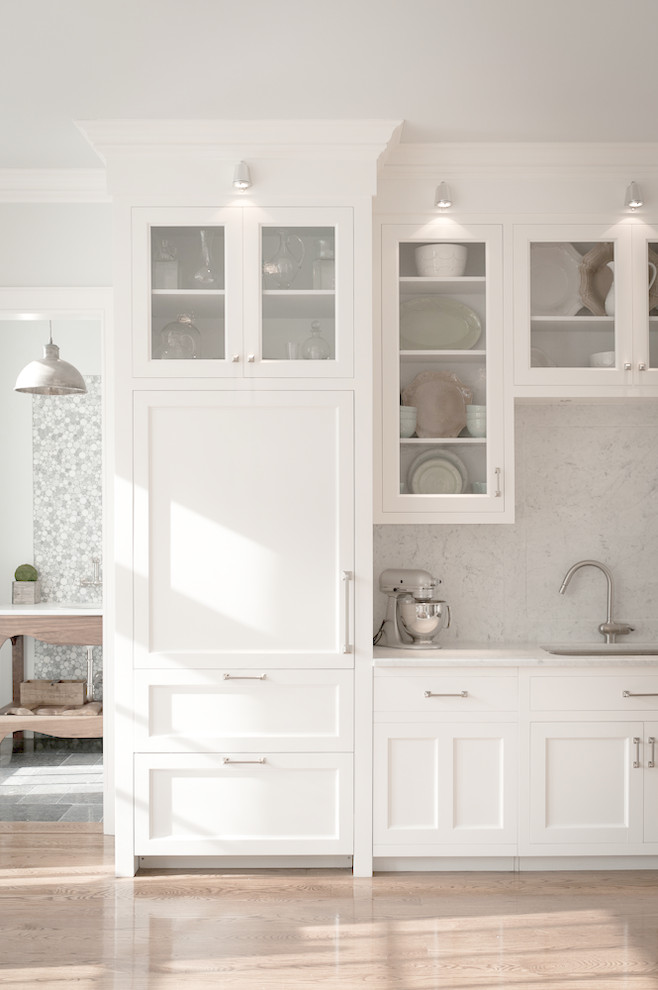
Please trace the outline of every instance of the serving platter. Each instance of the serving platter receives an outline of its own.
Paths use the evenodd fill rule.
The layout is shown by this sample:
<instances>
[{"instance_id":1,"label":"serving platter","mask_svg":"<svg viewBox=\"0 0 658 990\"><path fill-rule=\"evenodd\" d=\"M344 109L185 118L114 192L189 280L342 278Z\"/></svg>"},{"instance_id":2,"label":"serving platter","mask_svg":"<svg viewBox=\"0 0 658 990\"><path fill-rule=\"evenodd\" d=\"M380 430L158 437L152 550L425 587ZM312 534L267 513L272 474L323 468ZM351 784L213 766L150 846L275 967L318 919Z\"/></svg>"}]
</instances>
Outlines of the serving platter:
<instances>
[{"instance_id":1,"label":"serving platter","mask_svg":"<svg viewBox=\"0 0 658 990\"><path fill-rule=\"evenodd\" d=\"M454 373L443 371L426 371L417 375L409 385L402 390L401 397L403 406L413 406L417 408L416 427L416 436L421 437L457 437L466 425L466 405L472 401L472 389L464 384Z\"/></svg>"},{"instance_id":2,"label":"serving platter","mask_svg":"<svg viewBox=\"0 0 658 990\"><path fill-rule=\"evenodd\" d=\"M565 242L536 242L531 245L531 312L533 316L571 316L576 314L583 305L580 294L580 274L579 267L582 257L572 244Z\"/></svg>"},{"instance_id":3,"label":"serving platter","mask_svg":"<svg viewBox=\"0 0 658 990\"><path fill-rule=\"evenodd\" d=\"M402 301L400 308L400 346L402 350L426 350L471 349L478 341L482 332L482 324L476 312L464 303L446 296L432 295L434 296L418 296Z\"/></svg>"}]
</instances>

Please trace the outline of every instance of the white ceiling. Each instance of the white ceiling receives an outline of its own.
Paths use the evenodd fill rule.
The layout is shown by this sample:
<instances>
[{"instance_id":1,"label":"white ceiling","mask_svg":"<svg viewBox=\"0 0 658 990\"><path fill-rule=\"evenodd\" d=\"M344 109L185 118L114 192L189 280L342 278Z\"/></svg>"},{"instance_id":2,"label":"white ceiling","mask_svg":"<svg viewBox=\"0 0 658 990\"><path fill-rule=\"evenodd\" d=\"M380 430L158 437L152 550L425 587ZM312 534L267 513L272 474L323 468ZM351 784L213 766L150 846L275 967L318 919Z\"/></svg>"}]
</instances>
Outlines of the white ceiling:
<instances>
[{"instance_id":1,"label":"white ceiling","mask_svg":"<svg viewBox=\"0 0 658 990\"><path fill-rule=\"evenodd\" d=\"M404 120L403 142L504 141L658 141L658 4L657 0L242 0L0 0L3 52L0 62L0 168L93 168L102 165L73 121L110 118L199 118L236 119L379 118Z\"/></svg>"}]
</instances>

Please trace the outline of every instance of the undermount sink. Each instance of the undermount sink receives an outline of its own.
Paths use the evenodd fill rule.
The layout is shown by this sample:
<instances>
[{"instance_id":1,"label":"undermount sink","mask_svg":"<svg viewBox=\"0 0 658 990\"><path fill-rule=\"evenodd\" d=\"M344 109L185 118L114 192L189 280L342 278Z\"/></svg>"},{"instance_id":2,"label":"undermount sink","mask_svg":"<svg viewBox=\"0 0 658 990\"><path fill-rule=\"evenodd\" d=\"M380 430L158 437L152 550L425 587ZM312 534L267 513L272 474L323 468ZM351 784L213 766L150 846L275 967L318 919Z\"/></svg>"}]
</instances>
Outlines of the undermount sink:
<instances>
[{"instance_id":1,"label":"undermount sink","mask_svg":"<svg viewBox=\"0 0 658 990\"><path fill-rule=\"evenodd\" d=\"M594 644L570 644L541 645L543 650L552 655L581 657L592 656L658 656L658 644L608 643L598 643Z\"/></svg>"}]
</instances>

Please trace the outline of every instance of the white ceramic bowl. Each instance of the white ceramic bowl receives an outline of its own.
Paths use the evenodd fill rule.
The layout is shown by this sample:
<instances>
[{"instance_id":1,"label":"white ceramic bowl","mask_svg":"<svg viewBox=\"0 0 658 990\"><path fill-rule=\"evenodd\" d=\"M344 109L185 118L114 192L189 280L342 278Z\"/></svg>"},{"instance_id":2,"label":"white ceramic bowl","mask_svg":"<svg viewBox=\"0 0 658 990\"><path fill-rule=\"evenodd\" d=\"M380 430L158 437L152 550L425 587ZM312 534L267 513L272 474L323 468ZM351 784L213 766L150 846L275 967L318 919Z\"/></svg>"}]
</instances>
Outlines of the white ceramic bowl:
<instances>
[{"instance_id":1,"label":"white ceramic bowl","mask_svg":"<svg viewBox=\"0 0 658 990\"><path fill-rule=\"evenodd\" d=\"M442 243L435 243L421 246L415 249L414 253L417 273L421 276L451 276L458 277L464 274L467 258L467 246L458 244Z\"/></svg>"},{"instance_id":2,"label":"white ceramic bowl","mask_svg":"<svg viewBox=\"0 0 658 990\"><path fill-rule=\"evenodd\" d=\"M615 366L615 351L607 351L605 352L598 352L590 355L589 362L591 367L604 368L611 368Z\"/></svg>"},{"instance_id":3,"label":"white ceramic bowl","mask_svg":"<svg viewBox=\"0 0 658 990\"><path fill-rule=\"evenodd\" d=\"M400 406L400 436L404 438L411 437L415 431L417 419L417 408L412 406Z\"/></svg>"}]
</instances>

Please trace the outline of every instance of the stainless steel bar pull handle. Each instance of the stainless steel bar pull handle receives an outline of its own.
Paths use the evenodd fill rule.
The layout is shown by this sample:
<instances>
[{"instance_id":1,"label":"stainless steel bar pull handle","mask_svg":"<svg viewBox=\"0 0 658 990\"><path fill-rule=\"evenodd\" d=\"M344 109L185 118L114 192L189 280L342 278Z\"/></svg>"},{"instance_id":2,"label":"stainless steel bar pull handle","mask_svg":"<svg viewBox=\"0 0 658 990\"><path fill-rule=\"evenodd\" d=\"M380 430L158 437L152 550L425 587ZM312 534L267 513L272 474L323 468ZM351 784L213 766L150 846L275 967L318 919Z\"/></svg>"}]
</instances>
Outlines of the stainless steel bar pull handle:
<instances>
[{"instance_id":1,"label":"stainless steel bar pull handle","mask_svg":"<svg viewBox=\"0 0 658 990\"><path fill-rule=\"evenodd\" d=\"M259 675L234 675L230 673L224 673L223 678L225 680L263 680L267 678L267 674L263 673Z\"/></svg>"},{"instance_id":2,"label":"stainless steel bar pull handle","mask_svg":"<svg viewBox=\"0 0 658 990\"><path fill-rule=\"evenodd\" d=\"M352 653L352 647L350 641L350 583L353 576L353 572L349 570L342 570L342 579L344 586L344 602L345 624L344 644L342 650L343 654L348 654Z\"/></svg>"},{"instance_id":3,"label":"stainless steel bar pull handle","mask_svg":"<svg viewBox=\"0 0 658 990\"><path fill-rule=\"evenodd\" d=\"M493 497L502 497L501 478L502 471L500 467L496 467L494 471L496 478L496 489Z\"/></svg>"},{"instance_id":4,"label":"stainless steel bar pull handle","mask_svg":"<svg viewBox=\"0 0 658 990\"><path fill-rule=\"evenodd\" d=\"M463 690L459 692L451 693L435 693L425 689L424 694L424 698L437 697L449 697L468 698L468 690Z\"/></svg>"},{"instance_id":5,"label":"stainless steel bar pull handle","mask_svg":"<svg viewBox=\"0 0 658 990\"><path fill-rule=\"evenodd\" d=\"M263 757L249 760L241 760L233 759L229 757L223 757L223 764L265 764L267 760Z\"/></svg>"},{"instance_id":6,"label":"stainless steel bar pull handle","mask_svg":"<svg viewBox=\"0 0 658 990\"><path fill-rule=\"evenodd\" d=\"M633 763L633 768L640 768L640 754L639 750L640 744L640 737L633 737L633 742L635 746L635 759Z\"/></svg>"},{"instance_id":7,"label":"stainless steel bar pull handle","mask_svg":"<svg viewBox=\"0 0 658 990\"><path fill-rule=\"evenodd\" d=\"M647 764L648 768L655 768L655 746L656 740L654 736L648 737L648 742L651 747L651 751L650 758Z\"/></svg>"},{"instance_id":8,"label":"stainless steel bar pull handle","mask_svg":"<svg viewBox=\"0 0 658 990\"><path fill-rule=\"evenodd\" d=\"M635 697L658 697L658 692L642 693L635 693L627 690L623 690L622 695L624 698Z\"/></svg>"}]
</instances>

